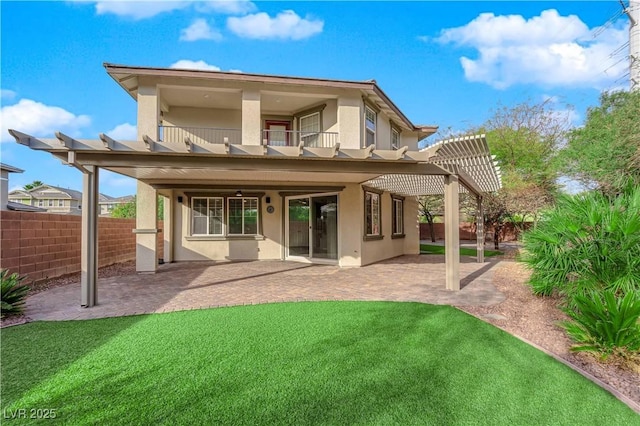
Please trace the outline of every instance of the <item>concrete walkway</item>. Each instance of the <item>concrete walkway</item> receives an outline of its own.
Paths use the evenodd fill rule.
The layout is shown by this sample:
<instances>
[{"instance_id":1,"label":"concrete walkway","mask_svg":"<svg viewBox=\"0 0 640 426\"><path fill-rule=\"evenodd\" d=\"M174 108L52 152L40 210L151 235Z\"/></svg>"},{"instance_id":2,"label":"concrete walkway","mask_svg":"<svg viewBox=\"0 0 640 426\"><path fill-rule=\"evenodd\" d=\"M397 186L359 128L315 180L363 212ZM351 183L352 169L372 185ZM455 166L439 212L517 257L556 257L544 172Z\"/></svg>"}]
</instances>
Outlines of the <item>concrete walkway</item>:
<instances>
[{"instance_id":1,"label":"concrete walkway","mask_svg":"<svg viewBox=\"0 0 640 426\"><path fill-rule=\"evenodd\" d=\"M65 320L98 318L237 305L292 301L348 300L384 301L406 301L458 305L494 305L506 299L492 284L493 270L500 261L490 258L485 264L476 264L474 258L462 256L460 268L462 290L458 292L446 291L444 281L445 274L444 255L407 255L359 268L340 268L336 266L315 265L282 261L227 262L187 262L162 265L155 275L132 275L100 279L98 283L98 305L91 308L80 308L80 283L54 288L35 295L27 300L26 315L34 320Z\"/></svg>"}]
</instances>

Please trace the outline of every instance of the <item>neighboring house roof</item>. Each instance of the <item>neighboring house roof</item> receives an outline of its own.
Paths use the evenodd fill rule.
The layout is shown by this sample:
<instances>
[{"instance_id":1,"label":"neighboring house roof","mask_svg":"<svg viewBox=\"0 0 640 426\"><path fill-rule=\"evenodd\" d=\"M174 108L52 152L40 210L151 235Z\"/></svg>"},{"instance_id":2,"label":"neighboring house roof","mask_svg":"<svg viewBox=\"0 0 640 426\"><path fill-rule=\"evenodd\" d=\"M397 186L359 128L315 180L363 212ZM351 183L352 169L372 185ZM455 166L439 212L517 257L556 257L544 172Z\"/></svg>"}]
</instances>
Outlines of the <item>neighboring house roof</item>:
<instances>
[{"instance_id":1,"label":"neighboring house roof","mask_svg":"<svg viewBox=\"0 0 640 426\"><path fill-rule=\"evenodd\" d=\"M108 195L104 194L100 194L99 201L100 204L118 203L122 203L122 204L130 202L134 200L136 196L132 195L128 195L119 197L112 197Z\"/></svg>"},{"instance_id":2,"label":"neighboring house roof","mask_svg":"<svg viewBox=\"0 0 640 426\"><path fill-rule=\"evenodd\" d=\"M46 184L45 184L34 188L27 191L33 198L38 199L45 199L52 198L53 194L45 192L47 188L53 189L66 196L65 198L68 198L76 200L82 200L82 192L66 188L63 188Z\"/></svg>"},{"instance_id":3,"label":"neighboring house roof","mask_svg":"<svg viewBox=\"0 0 640 426\"><path fill-rule=\"evenodd\" d=\"M18 168L4 163L0 162L0 170L3 170L9 172L18 173L22 173L25 171L23 170Z\"/></svg>"},{"instance_id":4,"label":"neighboring house roof","mask_svg":"<svg viewBox=\"0 0 640 426\"><path fill-rule=\"evenodd\" d=\"M162 77L195 78L228 82L269 84L344 89L358 89L372 102L389 116L395 119L398 123L402 123L409 130L419 132L421 139L435 133L439 127L431 125L414 125L391 100L378 85L375 80L359 81L285 76L202 70L144 67L104 63L103 65L110 76L137 101L138 77Z\"/></svg>"},{"instance_id":5,"label":"neighboring house roof","mask_svg":"<svg viewBox=\"0 0 640 426\"><path fill-rule=\"evenodd\" d=\"M37 207L15 202L9 201L7 205L7 209L14 211L36 212L47 212L47 210L43 208Z\"/></svg>"}]
</instances>

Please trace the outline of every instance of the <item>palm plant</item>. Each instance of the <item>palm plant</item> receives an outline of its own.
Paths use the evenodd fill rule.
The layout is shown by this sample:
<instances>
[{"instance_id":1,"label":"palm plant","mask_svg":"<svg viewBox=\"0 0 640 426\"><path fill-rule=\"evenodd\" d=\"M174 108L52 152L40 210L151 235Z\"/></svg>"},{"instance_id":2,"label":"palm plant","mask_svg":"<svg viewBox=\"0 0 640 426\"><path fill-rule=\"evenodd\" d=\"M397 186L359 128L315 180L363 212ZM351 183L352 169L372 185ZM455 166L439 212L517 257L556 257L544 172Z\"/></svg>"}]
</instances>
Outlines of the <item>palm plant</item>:
<instances>
[{"instance_id":1,"label":"palm plant","mask_svg":"<svg viewBox=\"0 0 640 426\"><path fill-rule=\"evenodd\" d=\"M529 282L536 294L548 295L555 291L565 295L584 294L589 291L609 289L621 295L640 289L640 188L629 187L624 193L612 199L598 192L591 192L579 195L561 197L556 207L547 212L539 226L525 233L523 238L524 250L521 258L533 271Z\"/></svg>"},{"instance_id":2,"label":"palm plant","mask_svg":"<svg viewBox=\"0 0 640 426\"><path fill-rule=\"evenodd\" d=\"M23 310L26 297L30 288L22 283L25 277L21 277L16 273L9 275L8 269L0 270L0 311L3 318L7 314L14 314L21 313Z\"/></svg>"}]
</instances>

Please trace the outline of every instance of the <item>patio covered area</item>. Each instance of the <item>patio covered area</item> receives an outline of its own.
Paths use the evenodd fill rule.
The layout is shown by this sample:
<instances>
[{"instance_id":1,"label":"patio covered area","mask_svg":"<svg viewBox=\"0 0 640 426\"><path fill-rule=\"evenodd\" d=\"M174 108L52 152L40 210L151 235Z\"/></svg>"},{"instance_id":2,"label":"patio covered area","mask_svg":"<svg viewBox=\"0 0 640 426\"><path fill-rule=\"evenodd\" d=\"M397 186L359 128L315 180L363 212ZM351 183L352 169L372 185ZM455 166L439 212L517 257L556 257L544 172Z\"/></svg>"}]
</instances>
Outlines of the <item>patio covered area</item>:
<instances>
[{"instance_id":1,"label":"patio covered area","mask_svg":"<svg viewBox=\"0 0 640 426\"><path fill-rule=\"evenodd\" d=\"M306 264L282 261L222 262L187 262L161 265L155 275L135 274L100 279L98 285L100 289L100 303L91 309L80 308L80 282L60 287L34 295L28 299L26 315L33 320L74 320L241 305L282 302L338 300L364 301L398 301L465 306L472 305L492 305L502 302L505 297L492 284L493 271L500 260L492 259L484 263L477 263L475 258L462 256L460 266L461 290L456 292L447 291L442 284L445 279L444 255L406 255L359 268L342 268L331 265Z\"/></svg>"}]
</instances>

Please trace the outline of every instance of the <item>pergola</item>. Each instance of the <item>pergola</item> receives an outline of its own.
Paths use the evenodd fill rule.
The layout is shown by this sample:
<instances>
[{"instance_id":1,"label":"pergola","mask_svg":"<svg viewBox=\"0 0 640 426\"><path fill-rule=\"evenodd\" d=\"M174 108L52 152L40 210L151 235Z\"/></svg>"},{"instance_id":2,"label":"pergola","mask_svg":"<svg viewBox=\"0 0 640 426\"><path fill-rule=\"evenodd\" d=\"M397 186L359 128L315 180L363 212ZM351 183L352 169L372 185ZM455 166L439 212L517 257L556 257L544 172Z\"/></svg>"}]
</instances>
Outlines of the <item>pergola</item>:
<instances>
[{"instance_id":1,"label":"pergola","mask_svg":"<svg viewBox=\"0 0 640 426\"><path fill-rule=\"evenodd\" d=\"M484 240L482 213L482 194L498 190L501 186L500 170L490 153L484 135L470 136L442 141L418 152L409 150L405 147L398 150L376 150L373 146L363 149L340 149L339 143L330 148L317 148L298 146L245 145L225 143L193 143L187 138L181 142L160 142L144 135L141 140L129 141L115 140L102 133L98 139L75 139L58 131L53 139L42 139L14 130L8 130L17 142L35 150L45 150L83 173L81 281L81 303L85 308L97 304L97 286L98 244L97 233L99 172L101 168L138 179L138 214L136 220L136 249L138 262L145 251L155 251L157 236L155 209L144 208L144 204L156 205L156 189L165 188L175 182L197 182L205 176L231 179L235 176L246 176L249 171L255 180L277 175L289 191L296 188L288 182L296 182L295 178L304 177L309 182L357 183L407 196L445 194L446 289L460 290L459 267L459 192L469 192L475 195L478 207L477 262L484 262L483 250Z\"/></svg>"}]
</instances>

